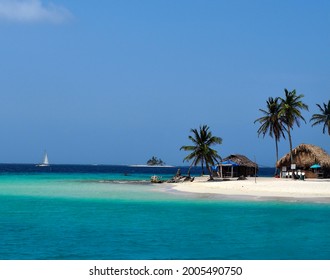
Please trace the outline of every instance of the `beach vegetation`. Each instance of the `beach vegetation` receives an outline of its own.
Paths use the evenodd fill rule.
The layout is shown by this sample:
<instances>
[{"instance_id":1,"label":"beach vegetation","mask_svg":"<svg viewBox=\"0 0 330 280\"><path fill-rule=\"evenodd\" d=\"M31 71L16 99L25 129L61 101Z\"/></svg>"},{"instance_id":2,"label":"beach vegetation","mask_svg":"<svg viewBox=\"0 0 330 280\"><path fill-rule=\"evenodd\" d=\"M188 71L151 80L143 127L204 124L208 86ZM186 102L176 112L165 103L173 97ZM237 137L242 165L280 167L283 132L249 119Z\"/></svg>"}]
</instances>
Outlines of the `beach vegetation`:
<instances>
[{"instance_id":1,"label":"beach vegetation","mask_svg":"<svg viewBox=\"0 0 330 280\"><path fill-rule=\"evenodd\" d=\"M308 106L304 103L303 103L302 99L304 96L303 94L297 95L296 90L289 91L285 88L285 98L280 98L281 102L280 107L281 107L279 113L284 122L286 126L286 132L289 140L290 150L290 156L291 164L294 164L292 149L292 137L291 132L295 124L300 128L300 120L302 120L306 123L301 111L304 110L308 110Z\"/></svg>"},{"instance_id":2,"label":"beach vegetation","mask_svg":"<svg viewBox=\"0 0 330 280\"><path fill-rule=\"evenodd\" d=\"M261 124L258 130L258 136L263 135L264 138L267 133L270 137L275 139L276 156L275 171L275 175L279 173L276 165L279 159L278 152L278 143L281 137L285 138L285 133L286 129L284 125L284 120L280 113L281 108L280 101L279 97L274 98L270 96L266 102L266 109L259 109L263 116L255 120L254 124L257 122Z\"/></svg>"},{"instance_id":3,"label":"beach vegetation","mask_svg":"<svg viewBox=\"0 0 330 280\"><path fill-rule=\"evenodd\" d=\"M322 113L317 114L313 114L311 120L309 121L313 122L312 125L313 126L321 124L323 124L323 135L327 129L328 135L330 135L330 101L329 99L328 104L324 103L323 104L323 108L321 105L317 104L316 104L321 112Z\"/></svg>"},{"instance_id":4,"label":"beach vegetation","mask_svg":"<svg viewBox=\"0 0 330 280\"><path fill-rule=\"evenodd\" d=\"M165 162L160 159L156 158L158 157L153 156L152 158L147 161L147 165L152 166L164 166L165 164Z\"/></svg>"},{"instance_id":5,"label":"beach vegetation","mask_svg":"<svg viewBox=\"0 0 330 280\"><path fill-rule=\"evenodd\" d=\"M208 125L204 125L199 127L199 129L192 129L189 131L193 134L188 136L189 140L193 143L190 145L183 146L179 149L190 152L184 159L183 162L188 161L186 162L192 161L189 169L188 174L189 175L191 167L200 164L202 168L202 175L206 174L205 173L204 168L205 165L209 172L211 181L213 178L212 171L212 167L221 160L221 158L216 150L210 147L214 146L218 144L222 144L222 138L213 135Z\"/></svg>"}]
</instances>

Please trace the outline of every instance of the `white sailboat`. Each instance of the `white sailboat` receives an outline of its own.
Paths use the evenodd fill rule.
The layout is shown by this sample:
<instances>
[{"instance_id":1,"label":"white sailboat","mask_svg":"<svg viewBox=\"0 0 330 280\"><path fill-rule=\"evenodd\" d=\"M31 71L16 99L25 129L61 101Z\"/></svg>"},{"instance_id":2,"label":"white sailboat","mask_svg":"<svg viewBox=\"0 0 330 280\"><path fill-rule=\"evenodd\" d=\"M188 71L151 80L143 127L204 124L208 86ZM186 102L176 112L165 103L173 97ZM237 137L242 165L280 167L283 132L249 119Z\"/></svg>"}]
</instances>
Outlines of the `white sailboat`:
<instances>
[{"instance_id":1,"label":"white sailboat","mask_svg":"<svg viewBox=\"0 0 330 280\"><path fill-rule=\"evenodd\" d=\"M42 167L49 166L49 162L47 152L44 153L44 158L42 163L37 165L38 166Z\"/></svg>"}]
</instances>

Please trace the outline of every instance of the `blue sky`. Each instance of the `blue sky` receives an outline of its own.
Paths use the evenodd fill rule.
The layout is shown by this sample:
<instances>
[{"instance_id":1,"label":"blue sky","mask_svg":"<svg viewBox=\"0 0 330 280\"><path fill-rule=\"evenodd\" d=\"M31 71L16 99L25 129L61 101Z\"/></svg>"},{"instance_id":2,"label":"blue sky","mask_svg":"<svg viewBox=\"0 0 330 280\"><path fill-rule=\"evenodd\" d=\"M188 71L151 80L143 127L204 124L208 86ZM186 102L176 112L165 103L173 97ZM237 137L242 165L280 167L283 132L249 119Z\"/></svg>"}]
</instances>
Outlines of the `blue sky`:
<instances>
[{"instance_id":1,"label":"blue sky","mask_svg":"<svg viewBox=\"0 0 330 280\"><path fill-rule=\"evenodd\" d=\"M304 101L311 109L303 114L308 123L293 131L293 146L303 143L317 144L330 152L329 136L322 134L322 126L311 128L309 121L312 114L318 112L316 103L328 102L330 90L330 1L257 1L165 0L118 1L112 0L84 1L0 0L0 103L1 131L0 162L13 163L35 163L41 160L45 148L48 152L51 163L143 164L153 155L172 165L180 165L186 153L179 150L180 146L189 144L188 136L191 129L207 123L215 136L223 137L223 144L217 148L221 156L238 153L257 159L258 164L272 166L275 160L275 141L268 137L258 139L255 119L261 116L258 109L264 107L269 96L284 96L284 87L305 95ZM289 142L281 140L280 157L289 150Z\"/></svg>"}]
</instances>

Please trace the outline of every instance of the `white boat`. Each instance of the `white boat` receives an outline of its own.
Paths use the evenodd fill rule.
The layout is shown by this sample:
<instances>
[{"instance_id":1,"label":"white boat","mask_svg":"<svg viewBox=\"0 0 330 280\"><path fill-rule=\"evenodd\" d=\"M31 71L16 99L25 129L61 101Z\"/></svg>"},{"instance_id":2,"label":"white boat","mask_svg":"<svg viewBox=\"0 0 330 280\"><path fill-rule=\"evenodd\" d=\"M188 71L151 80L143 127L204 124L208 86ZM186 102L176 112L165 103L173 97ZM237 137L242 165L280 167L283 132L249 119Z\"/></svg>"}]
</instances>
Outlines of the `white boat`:
<instances>
[{"instance_id":1,"label":"white boat","mask_svg":"<svg viewBox=\"0 0 330 280\"><path fill-rule=\"evenodd\" d=\"M49 166L49 162L47 152L45 152L43 162L42 163L37 165L37 166L42 167Z\"/></svg>"}]
</instances>

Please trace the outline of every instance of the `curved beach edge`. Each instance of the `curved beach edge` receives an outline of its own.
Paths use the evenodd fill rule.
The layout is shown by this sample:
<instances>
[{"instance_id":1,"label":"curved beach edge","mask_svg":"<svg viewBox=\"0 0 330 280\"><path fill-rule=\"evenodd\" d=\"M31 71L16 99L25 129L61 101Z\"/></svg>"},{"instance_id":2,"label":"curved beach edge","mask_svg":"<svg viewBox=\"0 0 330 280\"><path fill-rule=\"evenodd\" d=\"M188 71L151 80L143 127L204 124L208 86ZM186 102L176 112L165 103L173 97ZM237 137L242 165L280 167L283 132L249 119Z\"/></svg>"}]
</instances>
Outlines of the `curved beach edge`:
<instances>
[{"instance_id":1,"label":"curved beach edge","mask_svg":"<svg viewBox=\"0 0 330 280\"><path fill-rule=\"evenodd\" d=\"M196 177L194 181L192 182L175 183L171 184L171 189L174 191L198 194L212 195L241 200L274 200L297 201L305 201L330 203L330 179L316 179L298 180L262 177L254 178L250 177L245 180L229 179L231 180L220 180L208 181L209 177L207 175L202 177Z\"/></svg>"}]
</instances>

